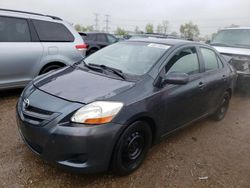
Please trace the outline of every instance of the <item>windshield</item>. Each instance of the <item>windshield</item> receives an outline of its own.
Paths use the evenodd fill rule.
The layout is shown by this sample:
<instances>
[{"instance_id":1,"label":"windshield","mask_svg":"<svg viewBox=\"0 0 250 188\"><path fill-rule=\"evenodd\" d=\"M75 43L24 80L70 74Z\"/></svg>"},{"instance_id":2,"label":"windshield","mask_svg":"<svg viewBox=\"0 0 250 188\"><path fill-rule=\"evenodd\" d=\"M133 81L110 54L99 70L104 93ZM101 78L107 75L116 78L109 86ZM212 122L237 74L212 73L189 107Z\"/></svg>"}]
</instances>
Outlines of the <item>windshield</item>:
<instances>
[{"instance_id":1,"label":"windshield","mask_svg":"<svg viewBox=\"0 0 250 188\"><path fill-rule=\"evenodd\" d=\"M217 44L226 45L234 47L243 47L250 48L250 29L233 29L229 30L223 30L218 33L214 38L211 43L216 45Z\"/></svg>"},{"instance_id":2,"label":"windshield","mask_svg":"<svg viewBox=\"0 0 250 188\"><path fill-rule=\"evenodd\" d=\"M153 43L137 42L121 42L109 46L95 53L88 57L84 60L86 64L105 65L105 66L114 68L119 70L126 74L137 75L142 75L148 72L149 70L162 56L171 46L166 45Z\"/></svg>"}]
</instances>

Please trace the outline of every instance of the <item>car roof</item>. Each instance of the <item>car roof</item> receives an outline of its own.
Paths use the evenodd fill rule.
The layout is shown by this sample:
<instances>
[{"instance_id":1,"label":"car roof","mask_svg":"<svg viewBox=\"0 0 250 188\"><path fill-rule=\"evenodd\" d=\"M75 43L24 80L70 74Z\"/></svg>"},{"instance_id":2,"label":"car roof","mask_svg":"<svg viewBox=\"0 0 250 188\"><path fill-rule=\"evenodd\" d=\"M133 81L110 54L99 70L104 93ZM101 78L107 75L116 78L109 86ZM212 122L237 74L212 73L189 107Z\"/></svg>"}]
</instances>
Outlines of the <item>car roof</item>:
<instances>
[{"instance_id":1,"label":"car roof","mask_svg":"<svg viewBox=\"0 0 250 188\"><path fill-rule=\"evenodd\" d=\"M250 30L250 27L234 27L232 28L228 28L222 29L219 31L228 30L239 30L243 29Z\"/></svg>"},{"instance_id":2,"label":"car roof","mask_svg":"<svg viewBox=\"0 0 250 188\"><path fill-rule=\"evenodd\" d=\"M155 43L166 44L164 45L178 46L188 44L197 44L202 45L200 44L204 45L204 44L197 42L191 41L180 39L176 39L160 38L139 38L137 39L129 39L128 41L142 42ZM207 44L206 46L208 46Z\"/></svg>"},{"instance_id":3,"label":"car roof","mask_svg":"<svg viewBox=\"0 0 250 188\"><path fill-rule=\"evenodd\" d=\"M8 16L13 17L17 17L29 19L28 18L43 20L54 21L52 20L58 21L62 21L62 19L58 17L49 15L46 15L38 13L23 11L15 10L5 9L1 9L0 7L0 15Z\"/></svg>"}]
</instances>

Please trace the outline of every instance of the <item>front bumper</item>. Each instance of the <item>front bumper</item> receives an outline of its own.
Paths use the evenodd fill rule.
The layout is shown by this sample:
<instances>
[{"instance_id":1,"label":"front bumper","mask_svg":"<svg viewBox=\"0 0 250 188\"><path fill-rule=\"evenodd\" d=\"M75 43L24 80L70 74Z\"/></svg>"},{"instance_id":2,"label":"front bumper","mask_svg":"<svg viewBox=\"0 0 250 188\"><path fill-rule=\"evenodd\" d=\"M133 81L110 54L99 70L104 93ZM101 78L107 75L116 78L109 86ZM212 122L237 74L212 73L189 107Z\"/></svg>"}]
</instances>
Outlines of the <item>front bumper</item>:
<instances>
[{"instance_id":1,"label":"front bumper","mask_svg":"<svg viewBox=\"0 0 250 188\"><path fill-rule=\"evenodd\" d=\"M36 126L30 122L25 120L20 107L22 103L22 97L17 106L17 119L19 131L24 141L31 150L45 160L51 162L68 169L79 172L92 173L100 172L108 170L114 146L116 141L122 130L123 125L111 123L95 126L75 126L68 122L67 122L62 125L59 123L65 115L61 114L50 122L43 126Z\"/></svg>"}]
</instances>

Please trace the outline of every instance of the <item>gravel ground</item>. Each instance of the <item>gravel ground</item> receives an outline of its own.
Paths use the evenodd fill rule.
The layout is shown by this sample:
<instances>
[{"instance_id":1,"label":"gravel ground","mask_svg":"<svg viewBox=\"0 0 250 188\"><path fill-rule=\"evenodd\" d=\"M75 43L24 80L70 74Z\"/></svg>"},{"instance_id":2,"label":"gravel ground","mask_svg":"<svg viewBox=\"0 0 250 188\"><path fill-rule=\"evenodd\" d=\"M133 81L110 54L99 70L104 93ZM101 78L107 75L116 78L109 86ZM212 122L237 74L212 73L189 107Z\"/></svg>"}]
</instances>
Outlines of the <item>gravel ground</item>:
<instances>
[{"instance_id":1,"label":"gravel ground","mask_svg":"<svg viewBox=\"0 0 250 188\"><path fill-rule=\"evenodd\" d=\"M0 187L95 187L250 187L250 97L236 95L232 98L230 109L225 119L220 122L215 122L209 119L201 121L167 138L159 144L153 147L144 163L139 170L127 177L116 177L110 174L86 175L73 174L56 167L50 165L40 159L30 152L22 141L17 130L15 118L15 106L21 90L0 92Z\"/></svg>"}]
</instances>

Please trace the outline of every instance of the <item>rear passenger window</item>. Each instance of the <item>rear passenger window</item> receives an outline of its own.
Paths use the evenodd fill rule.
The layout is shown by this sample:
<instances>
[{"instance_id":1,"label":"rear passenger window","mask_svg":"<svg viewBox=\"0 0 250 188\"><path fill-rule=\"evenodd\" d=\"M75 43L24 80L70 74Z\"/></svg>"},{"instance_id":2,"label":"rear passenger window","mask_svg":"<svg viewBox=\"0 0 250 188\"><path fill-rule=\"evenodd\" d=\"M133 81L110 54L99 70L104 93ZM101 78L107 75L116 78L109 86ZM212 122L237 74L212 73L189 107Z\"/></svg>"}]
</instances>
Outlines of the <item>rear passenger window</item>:
<instances>
[{"instance_id":1,"label":"rear passenger window","mask_svg":"<svg viewBox=\"0 0 250 188\"><path fill-rule=\"evenodd\" d=\"M28 24L27 20L23 19L7 17L0 17L0 42L30 42L31 40L31 38Z\"/></svg>"},{"instance_id":2,"label":"rear passenger window","mask_svg":"<svg viewBox=\"0 0 250 188\"><path fill-rule=\"evenodd\" d=\"M107 42L106 37L104 34L98 34L97 37L97 41L100 42Z\"/></svg>"},{"instance_id":3,"label":"rear passenger window","mask_svg":"<svg viewBox=\"0 0 250 188\"><path fill-rule=\"evenodd\" d=\"M197 53L195 48L186 48L188 49L184 49L176 53L170 60L166 66L166 68L165 68L167 73L175 72L184 73L191 75L194 74L199 73L199 63Z\"/></svg>"},{"instance_id":4,"label":"rear passenger window","mask_svg":"<svg viewBox=\"0 0 250 188\"><path fill-rule=\"evenodd\" d=\"M63 24L59 23L49 22L47 21L33 20L34 25L37 31L39 38L41 42L72 42L74 41L74 37L71 33Z\"/></svg>"},{"instance_id":5,"label":"rear passenger window","mask_svg":"<svg viewBox=\"0 0 250 188\"><path fill-rule=\"evenodd\" d=\"M204 60L205 65L205 69L206 71L218 69L219 68L217 56L214 51L211 50L206 48L201 48L201 52Z\"/></svg>"},{"instance_id":6,"label":"rear passenger window","mask_svg":"<svg viewBox=\"0 0 250 188\"><path fill-rule=\"evenodd\" d=\"M86 37L86 41L96 41L96 35L94 34L88 34Z\"/></svg>"}]
</instances>

